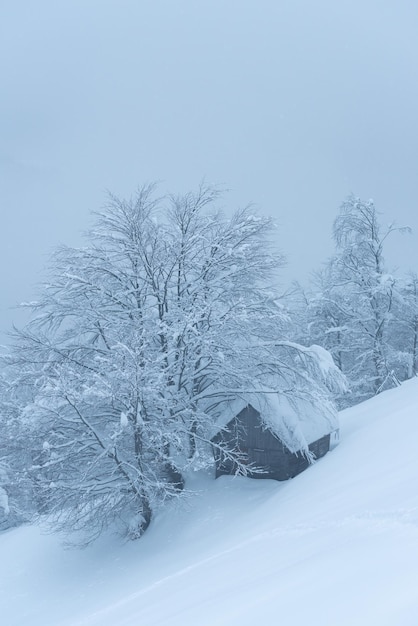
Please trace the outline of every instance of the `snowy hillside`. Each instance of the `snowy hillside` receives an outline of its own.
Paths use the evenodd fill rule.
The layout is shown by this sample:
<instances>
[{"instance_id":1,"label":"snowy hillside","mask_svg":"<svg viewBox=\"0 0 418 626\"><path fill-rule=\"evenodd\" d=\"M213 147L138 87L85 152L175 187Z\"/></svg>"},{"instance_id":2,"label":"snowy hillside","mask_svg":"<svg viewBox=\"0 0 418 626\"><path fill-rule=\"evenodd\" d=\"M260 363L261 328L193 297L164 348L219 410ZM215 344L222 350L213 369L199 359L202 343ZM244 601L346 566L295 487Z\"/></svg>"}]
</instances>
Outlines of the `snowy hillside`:
<instances>
[{"instance_id":1,"label":"snowy hillside","mask_svg":"<svg viewBox=\"0 0 418 626\"><path fill-rule=\"evenodd\" d=\"M201 494L188 502L185 508L172 508L155 520L141 541L122 545L115 539L104 539L87 550L63 550L56 536L42 535L38 528L21 528L0 535L0 622L2 626L187 626L243 626L286 623L294 625L357 626L417 626L418 614L418 379L342 413L341 445L304 473L285 483L224 477L216 481L196 477L194 487Z\"/></svg>"}]
</instances>

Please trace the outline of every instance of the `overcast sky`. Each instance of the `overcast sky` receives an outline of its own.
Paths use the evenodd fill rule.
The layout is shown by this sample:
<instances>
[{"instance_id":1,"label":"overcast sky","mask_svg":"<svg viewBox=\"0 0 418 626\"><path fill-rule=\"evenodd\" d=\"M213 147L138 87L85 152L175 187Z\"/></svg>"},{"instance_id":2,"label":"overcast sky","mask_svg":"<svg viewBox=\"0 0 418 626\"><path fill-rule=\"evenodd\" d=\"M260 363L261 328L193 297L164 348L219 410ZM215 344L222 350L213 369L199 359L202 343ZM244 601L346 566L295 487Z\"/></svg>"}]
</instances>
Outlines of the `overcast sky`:
<instances>
[{"instance_id":1,"label":"overcast sky","mask_svg":"<svg viewBox=\"0 0 418 626\"><path fill-rule=\"evenodd\" d=\"M5 332L19 316L9 307L33 298L50 250L58 243L81 244L80 232L90 224L90 211L103 205L106 189L127 197L142 183L159 179L163 190L182 192L196 187L202 179L229 187L228 206L237 207L252 202L278 222L278 244L289 260L281 282L304 278L332 253L331 225L340 204L350 191L365 199L372 197L383 214L381 221L412 225L415 234L400 237L388 248L388 264L418 271L418 2L412 0L81 0L0 0L0 266L1 278L0 331Z\"/></svg>"}]
</instances>

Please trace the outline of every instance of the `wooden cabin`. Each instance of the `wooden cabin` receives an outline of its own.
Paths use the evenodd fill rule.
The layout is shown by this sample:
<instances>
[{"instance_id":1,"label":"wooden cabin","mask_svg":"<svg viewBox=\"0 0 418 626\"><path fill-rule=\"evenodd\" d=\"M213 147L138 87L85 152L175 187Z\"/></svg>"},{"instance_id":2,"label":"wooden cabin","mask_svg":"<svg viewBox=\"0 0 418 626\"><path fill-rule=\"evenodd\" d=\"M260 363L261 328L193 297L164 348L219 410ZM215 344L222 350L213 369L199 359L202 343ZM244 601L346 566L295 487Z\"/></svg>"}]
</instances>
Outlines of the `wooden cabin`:
<instances>
[{"instance_id":1,"label":"wooden cabin","mask_svg":"<svg viewBox=\"0 0 418 626\"><path fill-rule=\"evenodd\" d=\"M282 399L272 405L270 401L256 408L249 403L242 407L231 419L227 419L225 424L219 425L218 432L211 438L216 467L216 477L223 475L234 475L239 473L237 465L228 455L228 450L238 455L241 463L248 465L248 476L255 478L269 478L281 481L292 478L307 468L314 460L322 457L338 443L339 433L336 414L321 415L317 409L313 409L307 402L292 404Z\"/></svg>"}]
</instances>

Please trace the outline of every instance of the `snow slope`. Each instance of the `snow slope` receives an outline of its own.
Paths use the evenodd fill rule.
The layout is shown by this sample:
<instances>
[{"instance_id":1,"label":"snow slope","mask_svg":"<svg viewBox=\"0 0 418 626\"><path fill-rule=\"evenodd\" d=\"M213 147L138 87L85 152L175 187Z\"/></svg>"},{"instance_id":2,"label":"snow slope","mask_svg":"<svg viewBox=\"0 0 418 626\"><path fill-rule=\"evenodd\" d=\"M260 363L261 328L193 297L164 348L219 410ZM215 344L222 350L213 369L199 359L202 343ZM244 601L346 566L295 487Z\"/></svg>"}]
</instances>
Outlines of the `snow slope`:
<instances>
[{"instance_id":1,"label":"snow slope","mask_svg":"<svg viewBox=\"0 0 418 626\"><path fill-rule=\"evenodd\" d=\"M86 550L64 550L55 536L43 535L37 527L20 528L0 535L0 626L183 626L276 624L342 626L417 626L418 618L418 379L342 413L341 444L307 471L285 484L265 480L195 477L193 486L200 496L191 498L183 507L173 506L160 515L140 541L125 545L114 539L104 539Z\"/></svg>"}]
</instances>

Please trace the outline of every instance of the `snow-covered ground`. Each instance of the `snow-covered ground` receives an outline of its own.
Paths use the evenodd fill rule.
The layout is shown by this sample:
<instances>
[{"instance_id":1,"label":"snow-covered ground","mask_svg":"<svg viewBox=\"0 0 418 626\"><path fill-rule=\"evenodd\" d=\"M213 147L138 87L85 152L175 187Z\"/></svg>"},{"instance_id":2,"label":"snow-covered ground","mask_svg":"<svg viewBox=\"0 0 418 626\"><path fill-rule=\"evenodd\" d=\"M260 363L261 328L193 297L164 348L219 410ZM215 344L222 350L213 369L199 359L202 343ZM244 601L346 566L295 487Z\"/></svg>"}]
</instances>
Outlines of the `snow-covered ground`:
<instances>
[{"instance_id":1,"label":"snow-covered ground","mask_svg":"<svg viewBox=\"0 0 418 626\"><path fill-rule=\"evenodd\" d=\"M105 539L84 550L63 550L56 536L42 534L37 527L26 527L0 534L0 626L200 626L272 624L348 626L417 626L418 614L418 379L342 413L341 445L304 473L287 483L224 477L215 481L196 476L194 487L201 494L159 516L139 542L122 544L116 539Z\"/></svg>"}]
</instances>

